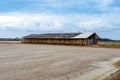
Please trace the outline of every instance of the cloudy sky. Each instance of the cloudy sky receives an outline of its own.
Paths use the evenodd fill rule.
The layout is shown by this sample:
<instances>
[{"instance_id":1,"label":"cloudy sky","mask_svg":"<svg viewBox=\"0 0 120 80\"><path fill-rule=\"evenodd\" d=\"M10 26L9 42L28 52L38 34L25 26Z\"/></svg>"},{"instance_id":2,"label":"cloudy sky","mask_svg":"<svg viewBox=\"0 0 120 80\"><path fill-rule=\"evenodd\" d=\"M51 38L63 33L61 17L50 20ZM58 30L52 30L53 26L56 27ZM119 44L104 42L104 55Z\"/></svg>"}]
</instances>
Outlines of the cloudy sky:
<instances>
[{"instance_id":1,"label":"cloudy sky","mask_svg":"<svg viewBox=\"0 0 120 80\"><path fill-rule=\"evenodd\" d=\"M96 32L101 37L113 39L120 39L120 0L0 0L0 37L21 37L28 34L41 33L48 33L67 32Z\"/></svg>"}]
</instances>

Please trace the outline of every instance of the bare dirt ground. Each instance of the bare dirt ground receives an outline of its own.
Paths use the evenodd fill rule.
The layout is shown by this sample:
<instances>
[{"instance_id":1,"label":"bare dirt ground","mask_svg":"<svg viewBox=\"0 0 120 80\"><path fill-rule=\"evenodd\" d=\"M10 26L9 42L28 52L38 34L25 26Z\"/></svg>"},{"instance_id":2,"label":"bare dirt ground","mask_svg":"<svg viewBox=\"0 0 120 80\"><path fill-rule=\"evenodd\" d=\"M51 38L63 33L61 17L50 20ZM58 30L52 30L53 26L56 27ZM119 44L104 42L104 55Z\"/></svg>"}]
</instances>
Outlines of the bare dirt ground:
<instances>
[{"instance_id":1,"label":"bare dirt ground","mask_svg":"<svg viewBox=\"0 0 120 80\"><path fill-rule=\"evenodd\" d=\"M9 42L0 42L0 80L76 80L74 79L79 77L77 76L81 76L97 68L100 68L92 64L96 64L100 62L108 61L112 59L120 57L120 49L99 48L84 47L74 46L70 46L52 45L43 45L29 44L25 44L15 43L14 45L12 41L11 45ZM79 80L81 80L80 78Z\"/></svg>"}]
</instances>

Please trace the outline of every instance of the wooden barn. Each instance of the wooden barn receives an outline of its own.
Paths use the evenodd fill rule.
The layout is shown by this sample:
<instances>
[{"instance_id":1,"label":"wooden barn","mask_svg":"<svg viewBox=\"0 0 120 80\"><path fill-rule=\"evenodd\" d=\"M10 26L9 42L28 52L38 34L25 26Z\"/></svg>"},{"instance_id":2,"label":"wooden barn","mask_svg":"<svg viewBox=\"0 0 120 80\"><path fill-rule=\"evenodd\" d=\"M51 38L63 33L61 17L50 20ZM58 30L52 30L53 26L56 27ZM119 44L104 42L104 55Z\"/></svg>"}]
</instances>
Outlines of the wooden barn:
<instances>
[{"instance_id":1,"label":"wooden barn","mask_svg":"<svg viewBox=\"0 0 120 80\"><path fill-rule=\"evenodd\" d=\"M53 44L68 45L85 45L83 46L88 45L93 45L97 44L99 37L96 33L50 33L48 34L31 34L23 37L22 39L22 43L37 44Z\"/></svg>"}]
</instances>

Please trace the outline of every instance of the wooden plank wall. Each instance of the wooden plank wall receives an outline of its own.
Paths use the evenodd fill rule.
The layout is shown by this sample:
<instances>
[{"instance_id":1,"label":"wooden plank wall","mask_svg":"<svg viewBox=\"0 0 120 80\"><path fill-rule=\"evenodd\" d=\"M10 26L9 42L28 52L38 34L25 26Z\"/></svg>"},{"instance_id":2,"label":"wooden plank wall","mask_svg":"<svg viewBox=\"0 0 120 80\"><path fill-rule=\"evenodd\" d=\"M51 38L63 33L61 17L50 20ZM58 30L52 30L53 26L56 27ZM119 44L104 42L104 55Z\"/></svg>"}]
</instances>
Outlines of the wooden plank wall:
<instances>
[{"instance_id":1,"label":"wooden plank wall","mask_svg":"<svg viewBox=\"0 0 120 80\"><path fill-rule=\"evenodd\" d=\"M22 43L35 44L54 44L67 45L87 45L86 41L88 40L82 39L24 39L23 38Z\"/></svg>"}]
</instances>

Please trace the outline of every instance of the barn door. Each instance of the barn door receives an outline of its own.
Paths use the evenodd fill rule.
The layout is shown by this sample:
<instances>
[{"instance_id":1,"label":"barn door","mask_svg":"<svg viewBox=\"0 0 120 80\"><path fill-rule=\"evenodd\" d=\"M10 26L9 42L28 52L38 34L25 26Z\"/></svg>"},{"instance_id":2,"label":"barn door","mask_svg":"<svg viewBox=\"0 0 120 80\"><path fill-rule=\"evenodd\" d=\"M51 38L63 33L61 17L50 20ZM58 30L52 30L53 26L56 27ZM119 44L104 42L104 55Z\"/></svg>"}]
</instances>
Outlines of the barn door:
<instances>
[{"instance_id":1,"label":"barn door","mask_svg":"<svg viewBox=\"0 0 120 80\"><path fill-rule=\"evenodd\" d=\"M93 45L94 41L93 43L93 39L87 39L87 44L89 45Z\"/></svg>"}]
</instances>

